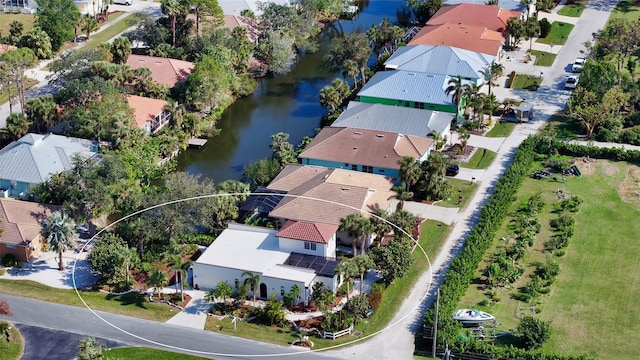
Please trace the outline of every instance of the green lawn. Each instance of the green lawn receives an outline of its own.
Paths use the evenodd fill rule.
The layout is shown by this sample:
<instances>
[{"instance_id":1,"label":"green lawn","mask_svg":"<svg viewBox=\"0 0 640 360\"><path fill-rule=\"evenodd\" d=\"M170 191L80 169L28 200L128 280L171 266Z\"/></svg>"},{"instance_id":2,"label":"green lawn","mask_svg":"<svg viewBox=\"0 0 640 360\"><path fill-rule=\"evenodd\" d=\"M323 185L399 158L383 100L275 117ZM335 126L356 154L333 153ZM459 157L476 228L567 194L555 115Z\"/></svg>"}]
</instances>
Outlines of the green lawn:
<instances>
[{"instance_id":1,"label":"green lawn","mask_svg":"<svg viewBox=\"0 0 640 360\"><path fill-rule=\"evenodd\" d=\"M532 49L531 54L535 56L536 61L535 59L534 65L543 66L548 66L548 67L552 66L555 60L556 56L556 54L541 51L537 50L533 50Z\"/></svg>"},{"instance_id":2,"label":"green lawn","mask_svg":"<svg viewBox=\"0 0 640 360\"><path fill-rule=\"evenodd\" d=\"M364 336L374 333L384 328L392 318L417 280L428 268L428 261L417 247L413 254L414 262L408 273L402 278L398 279L385 290L383 299L379 309L370 319L357 325L355 330L362 332ZM209 316L205 326L206 330L224 333L231 335L282 345L286 345L299 338L297 333L287 328L261 326L240 321L237 322L237 327L235 331L230 319L217 320ZM450 230L450 227L436 221L428 220L421 224L419 242L430 259L434 259ZM309 334L317 349L345 343L357 339L352 336L344 336L335 340L322 339L313 334Z\"/></svg>"},{"instance_id":3,"label":"green lawn","mask_svg":"<svg viewBox=\"0 0 640 360\"><path fill-rule=\"evenodd\" d=\"M502 122L504 123L497 122L490 131L485 134L486 137L508 137L512 132L515 128L516 123L508 122Z\"/></svg>"},{"instance_id":4,"label":"green lawn","mask_svg":"<svg viewBox=\"0 0 640 360\"><path fill-rule=\"evenodd\" d=\"M609 18L624 18L630 21L637 21L640 17L640 6L637 5L635 1L631 0L620 0L612 12Z\"/></svg>"},{"instance_id":5,"label":"green lawn","mask_svg":"<svg viewBox=\"0 0 640 360\"><path fill-rule=\"evenodd\" d=\"M189 360L204 359L200 357L156 349L141 347L125 347L123 348L114 348L103 352L103 360L118 360L122 359L133 360L163 360L167 359L178 360Z\"/></svg>"},{"instance_id":6,"label":"green lawn","mask_svg":"<svg viewBox=\"0 0 640 360\"><path fill-rule=\"evenodd\" d=\"M122 15L122 19L110 26L104 30L97 33L91 36L90 40L86 41L82 48L85 49L95 48L102 43L106 42L117 35L123 32L130 27L135 25L141 20L137 14L126 14Z\"/></svg>"},{"instance_id":7,"label":"green lawn","mask_svg":"<svg viewBox=\"0 0 640 360\"><path fill-rule=\"evenodd\" d=\"M512 85L512 89L523 89L531 91L536 91L541 83L541 80L539 76L527 75L517 74Z\"/></svg>"},{"instance_id":8,"label":"green lawn","mask_svg":"<svg viewBox=\"0 0 640 360\"><path fill-rule=\"evenodd\" d=\"M150 303L144 294L132 293L120 296L112 296L102 292L94 292L80 291L81 295L88 305L93 309L128 316L163 322L167 320L176 314L176 310L168 305L160 303ZM32 281L12 280L0 279L0 287L3 293L8 294L80 307L84 306L74 290L70 289L60 289L54 288Z\"/></svg>"},{"instance_id":9,"label":"green lawn","mask_svg":"<svg viewBox=\"0 0 640 360\"><path fill-rule=\"evenodd\" d=\"M513 212L531 195L539 192L544 196L547 205L539 217L543 226L534 246L528 252L525 258L527 265L525 273L514 285L497 291L501 300L496 304L482 307L477 304L485 298L482 272L487 265L486 261L481 264L469 289L459 304L460 308L475 307L485 310L497 316L500 329L509 330L517 326L519 316L530 312L533 305L541 311L540 318L551 321L552 337L543 347L544 352L565 355L589 354L595 358L612 359L631 359L637 357L637 345L640 341L640 333L636 330L640 317L638 298L640 294L640 273L637 268L640 245L637 235L640 231L640 200L634 194L635 185L634 176L640 173L639 167L620 162L610 162L598 160L597 163L576 163L583 173L583 177L569 177L565 184L547 180L525 179L517 196L519 200L512 208ZM543 252L543 244L550 236L549 220L557 215L552 213L551 203L558 198L552 191L562 187L566 193L580 196L584 201L575 217L576 223L575 234L571 239L565 256L558 258L560 273L549 295L542 295L537 304L528 304L514 300L510 297L528 281L535 263L545 261L547 254ZM504 246L504 242L497 239L509 235L506 220L485 260ZM621 194L629 195L628 200L623 200ZM541 168L543 164L537 164L534 168Z\"/></svg>"},{"instance_id":10,"label":"green lawn","mask_svg":"<svg viewBox=\"0 0 640 360\"><path fill-rule=\"evenodd\" d=\"M567 4L562 7L557 13L559 15L573 17L580 17L588 1L584 0L577 0L570 4Z\"/></svg>"},{"instance_id":11,"label":"green lawn","mask_svg":"<svg viewBox=\"0 0 640 360\"><path fill-rule=\"evenodd\" d=\"M0 34L3 36L9 36L10 24L13 21L20 21L23 25L23 34L28 33L34 26L35 19L34 15L28 14L9 14L0 12Z\"/></svg>"},{"instance_id":12,"label":"green lawn","mask_svg":"<svg viewBox=\"0 0 640 360\"><path fill-rule=\"evenodd\" d=\"M494 159L495 159L496 153L484 148L478 148L474 153L470 159L466 163L462 163L461 166L472 169L485 169L490 166Z\"/></svg>"},{"instance_id":13,"label":"green lawn","mask_svg":"<svg viewBox=\"0 0 640 360\"><path fill-rule=\"evenodd\" d=\"M461 208L461 206L458 202L458 198L461 197L463 198L463 202L462 207L464 207L466 203L465 200L470 199L475 192L478 186L477 182L471 183L471 179L467 179L447 178L447 182L452 185L452 195L448 199L435 203L436 206L448 207L453 208ZM457 163L461 166L466 164L461 163Z\"/></svg>"},{"instance_id":14,"label":"green lawn","mask_svg":"<svg viewBox=\"0 0 640 360\"><path fill-rule=\"evenodd\" d=\"M573 24L556 21L552 23L551 30L547 37L536 40L536 42L547 44L560 45L564 45L568 37L574 26Z\"/></svg>"},{"instance_id":15,"label":"green lawn","mask_svg":"<svg viewBox=\"0 0 640 360\"><path fill-rule=\"evenodd\" d=\"M9 332L10 336L10 341L7 343L3 333L0 339L0 360L15 360L19 359L22 354L24 346L24 340L18 330L13 326Z\"/></svg>"}]
</instances>

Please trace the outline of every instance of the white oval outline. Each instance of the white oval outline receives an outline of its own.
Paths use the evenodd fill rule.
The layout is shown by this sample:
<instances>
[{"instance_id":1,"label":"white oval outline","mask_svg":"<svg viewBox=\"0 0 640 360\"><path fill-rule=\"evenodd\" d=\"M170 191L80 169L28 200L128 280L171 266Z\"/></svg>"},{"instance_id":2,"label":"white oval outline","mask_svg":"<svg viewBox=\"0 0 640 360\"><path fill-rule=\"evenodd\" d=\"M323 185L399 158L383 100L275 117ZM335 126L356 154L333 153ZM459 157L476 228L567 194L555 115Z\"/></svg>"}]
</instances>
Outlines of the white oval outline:
<instances>
[{"instance_id":1,"label":"white oval outline","mask_svg":"<svg viewBox=\"0 0 640 360\"><path fill-rule=\"evenodd\" d=\"M433 271L431 262L425 251L419 243L413 236L389 221L367 211L333 201L301 195L266 193L255 193L228 193L204 195L165 202L148 207L125 216L115 221L99 231L86 242L80 249L73 264L71 273L73 288L76 293L85 307L106 324L119 331L140 340L159 346L174 350L196 354L216 356L233 357L265 357L298 355L313 352L321 352L335 349L362 341L386 331L404 320L420 307L420 305L427 297L433 281ZM236 354L218 353L195 350L170 345L157 342L132 333L113 324L101 316L89 306L81 296L76 284L75 273L76 265L80 255L90 243L94 242L94 239L103 232L122 221L148 211L168 205L195 200L208 198L232 196L251 196L256 195L277 196L299 198L310 200L319 201L345 207L359 212L368 214L390 225L399 230L405 235L409 237L420 250L427 260L429 266L428 271L430 273L427 289L414 308L396 321L375 332L351 341L319 349L294 352L267 354ZM229 334L216 333L227 336L234 336ZM271 345L282 346L277 344L266 343ZM240 339L249 340L245 338Z\"/></svg>"}]
</instances>

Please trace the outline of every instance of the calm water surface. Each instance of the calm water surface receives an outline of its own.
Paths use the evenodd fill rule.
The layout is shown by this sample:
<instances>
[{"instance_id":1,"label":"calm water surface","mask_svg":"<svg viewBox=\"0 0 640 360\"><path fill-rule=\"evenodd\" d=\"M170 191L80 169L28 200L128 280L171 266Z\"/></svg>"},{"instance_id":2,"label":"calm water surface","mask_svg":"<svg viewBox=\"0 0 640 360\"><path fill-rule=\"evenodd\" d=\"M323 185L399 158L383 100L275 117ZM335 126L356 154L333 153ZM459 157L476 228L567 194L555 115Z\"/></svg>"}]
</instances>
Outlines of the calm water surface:
<instances>
[{"instance_id":1,"label":"calm water surface","mask_svg":"<svg viewBox=\"0 0 640 360\"><path fill-rule=\"evenodd\" d=\"M229 179L241 179L244 165L271 155L269 147L272 133L283 132L290 134L289 142L297 146L303 136L313 136L320 125L320 120L326 111L319 104L318 92L336 78L337 74L324 71L321 66L326 47L316 53L303 56L299 61L293 71L285 76L260 79L258 88L252 96L240 99L227 110L218 124L222 134L210 139L205 147L197 150L189 149L178 156L178 170L211 178L216 183ZM356 31L365 32L372 24L377 24L387 17L394 23L396 16L396 10L403 6L405 0L387 0L381 1L371 0L362 2L360 14L352 20L343 20L325 29L322 35L325 45L329 39L342 33Z\"/></svg>"}]
</instances>

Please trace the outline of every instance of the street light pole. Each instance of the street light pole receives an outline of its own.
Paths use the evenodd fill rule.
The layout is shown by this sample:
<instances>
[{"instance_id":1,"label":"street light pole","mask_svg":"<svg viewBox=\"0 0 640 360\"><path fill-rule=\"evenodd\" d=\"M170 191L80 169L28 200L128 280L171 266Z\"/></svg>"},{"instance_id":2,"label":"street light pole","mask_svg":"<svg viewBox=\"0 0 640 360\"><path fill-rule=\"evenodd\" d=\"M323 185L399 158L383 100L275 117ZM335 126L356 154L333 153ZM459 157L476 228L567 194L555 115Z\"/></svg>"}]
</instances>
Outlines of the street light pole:
<instances>
[{"instance_id":1,"label":"street light pole","mask_svg":"<svg viewBox=\"0 0 640 360\"><path fill-rule=\"evenodd\" d=\"M436 356L437 335L438 318L439 306L439 296L440 292L438 287L437 291L436 300L436 310L435 315L434 330L433 334L432 353L432 357L435 358Z\"/></svg>"}]
</instances>

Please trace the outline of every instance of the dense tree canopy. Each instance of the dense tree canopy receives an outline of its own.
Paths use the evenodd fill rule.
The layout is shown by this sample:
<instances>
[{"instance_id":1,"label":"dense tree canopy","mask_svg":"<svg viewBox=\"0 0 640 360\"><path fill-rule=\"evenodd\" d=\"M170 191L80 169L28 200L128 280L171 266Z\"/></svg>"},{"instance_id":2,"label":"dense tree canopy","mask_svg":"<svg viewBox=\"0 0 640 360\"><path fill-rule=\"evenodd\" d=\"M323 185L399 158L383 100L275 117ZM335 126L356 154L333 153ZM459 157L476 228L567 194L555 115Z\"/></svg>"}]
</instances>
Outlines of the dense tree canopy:
<instances>
[{"instance_id":1,"label":"dense tree canopy","mask_svg":"<svg viewBox=\"0 0 640 360\"><path fill-rule=\"evenodd\" d=\"M38 6L39 10L36 14L36 25L50 36L53 51L57 52L65 41L69 41L73 40L74 32L74 27L81 15L71 0L38 0Z\"/></svg>"}]
</instances>

